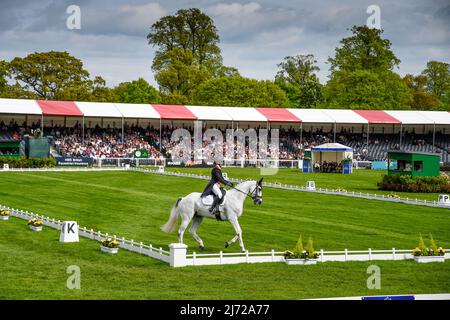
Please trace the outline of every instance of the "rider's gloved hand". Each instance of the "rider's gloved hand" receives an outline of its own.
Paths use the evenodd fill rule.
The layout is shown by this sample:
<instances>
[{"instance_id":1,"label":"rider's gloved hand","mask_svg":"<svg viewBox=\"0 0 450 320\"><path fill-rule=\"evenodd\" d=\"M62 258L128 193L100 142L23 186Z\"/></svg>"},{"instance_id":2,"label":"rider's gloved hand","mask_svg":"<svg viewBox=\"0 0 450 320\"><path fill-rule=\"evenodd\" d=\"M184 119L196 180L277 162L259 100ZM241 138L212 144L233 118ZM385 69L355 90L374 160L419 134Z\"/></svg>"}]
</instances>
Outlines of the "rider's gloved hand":
<instances>
[{"instance_id":1,"label":"rider's gloved hand","mask_svg":"<svg viewBox=\"0 0 450 320\"><path fill-rule=\"evenodd\" d=\"M227 182L229 183L227 184L229 187L233 187L235 185L231 182Z\"/></svg>"}]
</instances>

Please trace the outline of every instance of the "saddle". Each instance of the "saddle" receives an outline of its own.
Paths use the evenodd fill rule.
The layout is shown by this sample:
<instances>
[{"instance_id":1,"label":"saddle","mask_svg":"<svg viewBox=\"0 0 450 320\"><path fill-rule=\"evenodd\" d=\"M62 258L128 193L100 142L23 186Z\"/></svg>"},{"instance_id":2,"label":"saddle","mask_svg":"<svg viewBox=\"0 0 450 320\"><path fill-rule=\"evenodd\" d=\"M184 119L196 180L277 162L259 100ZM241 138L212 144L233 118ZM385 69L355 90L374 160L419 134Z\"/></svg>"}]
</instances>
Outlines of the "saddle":
<instances>
[{"instance_id":1,"label":"saddle","mask_svg":"<svg viewBox=\"0 0 450 320\"><path fill-rule=\"evenodd\" d=\"M217 198L217 196L212 192L206 196L202 197L201 200L204 206L210 206L213 204L214 198ZM222 205L225 199L226 195L226 190L222 188L220 188L220 189L222 193L222 197L219 201L218 206Z\"/></svg>"}]
</instances>

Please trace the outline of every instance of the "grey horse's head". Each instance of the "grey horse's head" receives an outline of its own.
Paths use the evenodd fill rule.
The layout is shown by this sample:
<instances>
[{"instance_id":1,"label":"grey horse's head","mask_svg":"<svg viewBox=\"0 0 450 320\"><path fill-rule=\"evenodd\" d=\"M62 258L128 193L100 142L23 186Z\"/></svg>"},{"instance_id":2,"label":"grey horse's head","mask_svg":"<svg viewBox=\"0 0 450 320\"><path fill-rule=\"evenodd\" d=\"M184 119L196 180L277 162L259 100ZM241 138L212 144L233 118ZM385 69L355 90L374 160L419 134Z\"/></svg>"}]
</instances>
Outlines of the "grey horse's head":
<instances>
[{"instance_id":1,"label":"grey horse's head","mask_svg":"<svg viewBox=\"0 0 450 320\"><path fill-rule=\"evenodd\" d=\"M251 195L255 204L257 205L261 205L262 203L262 184L263 178L260 179L260 180L256 182L256 186Z\"/></svg>"}]
</instances>

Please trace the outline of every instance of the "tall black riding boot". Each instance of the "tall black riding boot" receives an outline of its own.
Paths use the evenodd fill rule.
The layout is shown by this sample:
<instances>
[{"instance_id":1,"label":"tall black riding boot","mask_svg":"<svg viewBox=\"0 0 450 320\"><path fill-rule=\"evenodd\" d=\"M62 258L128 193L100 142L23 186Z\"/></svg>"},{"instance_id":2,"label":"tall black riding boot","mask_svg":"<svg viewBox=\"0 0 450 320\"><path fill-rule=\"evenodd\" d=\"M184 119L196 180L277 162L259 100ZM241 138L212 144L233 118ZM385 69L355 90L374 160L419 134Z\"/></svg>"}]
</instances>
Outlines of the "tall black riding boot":
<instances>
[{"instance_id":1,"label":"tall black riding boot","mask_svg":"<svg viewBox=\"0 0 450 320\"><path fill-rule=\"evenodd\" d=\"M219 198L215 196L212 204L210 210L209 208L209 212L212 214L215 214L218 203L220 199Z\"/></svg>"}]
</instances>

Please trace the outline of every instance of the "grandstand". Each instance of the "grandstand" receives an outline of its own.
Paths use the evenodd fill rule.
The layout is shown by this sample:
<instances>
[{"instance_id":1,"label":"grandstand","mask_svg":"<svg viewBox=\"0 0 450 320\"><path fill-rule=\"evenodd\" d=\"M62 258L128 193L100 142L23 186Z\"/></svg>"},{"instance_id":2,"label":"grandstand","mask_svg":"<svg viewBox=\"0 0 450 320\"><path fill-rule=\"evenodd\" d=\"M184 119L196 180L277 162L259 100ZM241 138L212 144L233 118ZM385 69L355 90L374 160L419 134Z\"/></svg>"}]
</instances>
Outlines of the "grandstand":
<instances>
[{"instance_id":1,"label":"grandstand","mask_svg":"<svg viewBox=\"0 0 450 320\"><path fill-rule=\"evenodd\" d=\"M223 107L184 106L137 104L30 100L12 99L0 99L0 141L22 140L26 135L44 134L53 138L52 156L78 156L98 158L130 158L136 149L147 149L151 158L169 157L172 146L170 139L172 131L177 128L185 128L193 132L194 124L200 124L203 128L234 129L263 128L280 129L280 159L294 160L302 159L305 149L327 142L338 142L353 147L356 160L385 160L387 150L394 149L410 151L435 152L441 154L441 162L448 163L450 156L450 113L443 111L407 111L308 109L290 109Z\"/></svg>"}]
</instances>

